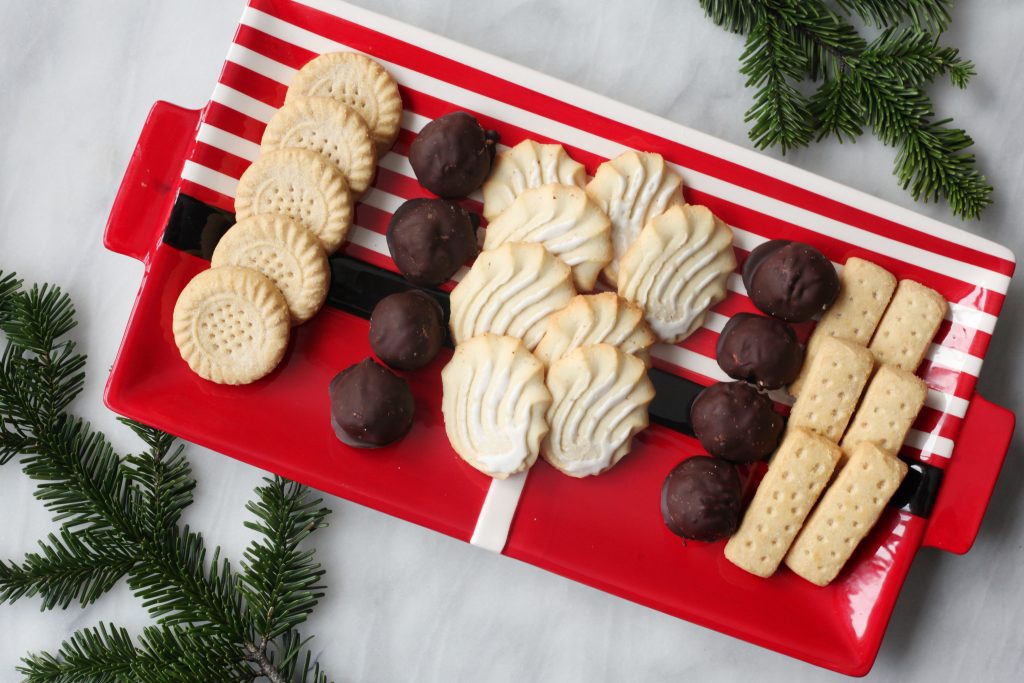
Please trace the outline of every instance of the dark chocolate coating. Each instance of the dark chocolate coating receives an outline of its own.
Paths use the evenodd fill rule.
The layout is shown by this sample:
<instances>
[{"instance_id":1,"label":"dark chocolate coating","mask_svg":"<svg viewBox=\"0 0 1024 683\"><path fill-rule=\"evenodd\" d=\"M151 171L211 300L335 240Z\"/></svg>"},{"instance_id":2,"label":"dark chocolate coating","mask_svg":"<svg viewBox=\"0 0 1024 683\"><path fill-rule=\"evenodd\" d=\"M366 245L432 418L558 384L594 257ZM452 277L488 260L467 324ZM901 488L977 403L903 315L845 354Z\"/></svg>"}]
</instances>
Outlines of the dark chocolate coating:
<instances>
[{"instance_id":1,"label":"dark chocolate coating","mask_svg":"<svg viewBox=\"0 0 1024 683\"><path fill-rule=\"evenodd\" d=\"M442 309L434 298L419 289L388 295L374 307L370 320L369 340L371 347L378 358L391 367L402 370L414 370L424 367L436 357L444 340L444 325Z\"/></svg>"},{"instance_id":2,"label":"dark chocolate coating","mask_svg":"<svg viewBox=\"0 0 1024 683\"><path fill-rule=\"evenodd\" d=\"M354 442L368 446L380 446L394 442L406 435L412 426L415 407L413 396L406 381L372 360L369 358L340 372L330 383L331 413L335 425L343 430Z\"/></svg>"},{"instance_id":3,"label":"dark chocolate coating","mask_svg":"<svg viewBox=\"0 0 1024 683\"><path fill-rule=\"evenodd\" d=\"M685 538L699 541L712 542L729 537L737 530L741 517L742 494L740 478L733 464L707 456L694 456L677 465L669 474L662 485L661 508L664 521L672 532Z\"/></svg>"},{"instance_id":4,"label":"dark chocolate coating","mask_svg":"<svg viewBox=\"0 0 1024 683\"><path fill-rule=\"evenodd\" d=\"M773 240L758 246L749 256L743 268L743 282L752 301L763 312L789 322L805 322L826 309L834 302L839 292L839 282L837 274L831 263L821 252L807 244L782 240Z\"/></svg>"},{"instance_id":5,"label":"dark chocolate coating","mask_svg":"<svg viewBox=\"0 0 1024 683\"><path fill-rule=\"evenodd\" d=\"M708 453L736 463L747 463L762 459L770 454L778 445L784 426L783 416L774 411L772 401L765 395L758 392L752 385L742 382L720 382L706 388L695 400L691 409L691 419L695 434Z\"/></svg>"},{"instance_id":6,"label":"dark chocolate coating","mask_svg":"<svg viewBox=\"0 0 1024 683\"><path fill-rule=\"evenodd\" d=\"M411 282L417 285L431 287L444 283L463 265L478 253L478 249L474 223L467 211L457 204L446 200L420 198L406 201L393 215L387 230L387 241L391 255L401 273Z\"/></svg>"},{"instance_id":7,"label":"dark chocolate coating","mask_svg":"<svg viewBox=\"0 0 1024 683\"><path fill-rule=\"evenodd\" d=\"M447 198L460 198L466 196L481 186L489 173L494 157L498 134L494 131L485 131L473 116L465 112L458 111L443 116L428 123L420 132L411 144L408 157L417 178L422 186L440 197Z\"/></svg>"},{"instance_id":8,"label":"dark chocolate coating","mask_svg":"<svg viewBox=\"0 0 1024 683\"><path fill-rule=\"evenodd\" d=\"M740 313L733 316L724 327L717 343L716 356L720 366L726 374L735 379L748 381L766 389L780 388L793 382L800 372L805 352L791 327L785 323L775 319L748 313Z\"/></svg>"}]
</instances>

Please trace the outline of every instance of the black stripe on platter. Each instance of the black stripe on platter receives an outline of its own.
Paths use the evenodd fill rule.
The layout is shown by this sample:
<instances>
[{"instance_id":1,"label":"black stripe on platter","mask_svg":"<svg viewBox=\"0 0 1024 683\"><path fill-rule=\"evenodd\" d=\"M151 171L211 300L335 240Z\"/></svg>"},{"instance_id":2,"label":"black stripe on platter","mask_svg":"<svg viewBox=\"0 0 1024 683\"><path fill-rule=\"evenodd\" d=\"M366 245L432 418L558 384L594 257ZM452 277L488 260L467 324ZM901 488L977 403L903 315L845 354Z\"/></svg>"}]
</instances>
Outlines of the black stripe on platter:
<instances>
[{"instance_id":1,"label":"black stripe on platter","mask_svg":"<svg viewBox=\"0 0 1024 683\"><path fill-rule=\"evenodd\" d=\"M330 259L332 278L327 305L368 320L377 302L388 295L417 288L400 275L344 255L336 255ZM164 232L163 243L209 261L219 239L235 222L233 214L216 208L184 194L179 194ZM649 409L652 422L691 436L690 407L704 386L656 368L652 368L648 373L656 390L656 396ZM931 513L944 472L937 467L904 458L910 468L907 475L889 505L925 518ZM440 303L447 319L450 310L448 294L440 290L422 289Z\"/></svg>"}]
</instances>

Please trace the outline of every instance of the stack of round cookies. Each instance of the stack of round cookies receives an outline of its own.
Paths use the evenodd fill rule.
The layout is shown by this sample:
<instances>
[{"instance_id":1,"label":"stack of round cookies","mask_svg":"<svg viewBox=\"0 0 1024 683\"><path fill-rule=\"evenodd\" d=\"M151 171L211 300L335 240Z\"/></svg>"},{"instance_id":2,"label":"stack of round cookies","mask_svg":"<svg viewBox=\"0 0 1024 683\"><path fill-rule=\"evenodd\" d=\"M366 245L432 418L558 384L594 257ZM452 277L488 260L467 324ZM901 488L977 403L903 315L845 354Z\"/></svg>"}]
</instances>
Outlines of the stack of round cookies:
<instances>
[{"instance_id":1,"label":"stack of round cookies","mask_svg":"<svg viewBox=\"0 0 1024 683\"><path fill-rule=\"evenodd\" d=\"M278 365L287 347L291 327L311 319L324 304L330 281L328 257L343 244L353 221L353 205L373 181L378 156L388 151L398 135L403 104L396 84L381 65L359 53L329 53L312 60L298 72L287 93L285 103L270 120L263 135L260 156L241 176L235 197L236 223L223 237L212 254L212 268L197 275L181 292L173 313L173 333L182 357L200 377L222 384L246 384L264 377Z\"/></svg>"},{"instance_id":2,"label":"stack of round cookies","mask_svg":"<svg viewBox=\"0 0 1024 683\"><path fill-rule=\"evenodd\" d=\"M677 343L699 328L708 309L725 298L727 277L736 267L731 230L705 207L685 204L681 180L659 154L628 151L600 166L588 184L583 166L572 159L562 146L525 140L498 156L483 188L484 214L488 220L482 253L451 295L451 332L457 351L443 372L443 412L450 441L459 455L475 468L497 479L529 469L540 456L568 476L581 477L606 472L628 453L634 436L648 426L648 407L655 395L648 375L649 349L656 341ZM600 284L618 291L592 293Z\"/></svg>"}]
</instances>

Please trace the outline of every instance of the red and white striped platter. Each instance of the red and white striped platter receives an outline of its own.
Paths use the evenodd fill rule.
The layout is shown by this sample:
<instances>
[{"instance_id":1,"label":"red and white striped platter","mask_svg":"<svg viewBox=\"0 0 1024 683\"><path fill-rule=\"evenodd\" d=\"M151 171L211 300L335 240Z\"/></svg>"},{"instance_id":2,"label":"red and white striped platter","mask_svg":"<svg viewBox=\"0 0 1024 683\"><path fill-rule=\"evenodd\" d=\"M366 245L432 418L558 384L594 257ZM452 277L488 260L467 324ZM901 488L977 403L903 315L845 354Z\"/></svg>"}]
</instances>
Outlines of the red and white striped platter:
<instances>
[{"instance_id":1,"label":"red and white striped platter","mask_svg":"<svg viewBox=\"0 0 1024 683\"><path fill-rule=\"evenodd\" d=\"M921 544L965 552L975 535L1012 431L1013 416L976 395L975 386L1014 268L1014 255L999 245L766 157L369 11L332 0L249 0L209 105L197 113L158 103L149 119L113 210L106 239L108 247L146 261L146 276L108 385L107 402L116 410L241 459L465 540L487 537L497 523L502 543L479 542L508 554L631 599L836 670L857 674L869 670L911 560ZM390 215L405 199L429 195L417 184L406 156L410 142L429 120L453 110L471 111L509 147L526 138L560 143L592 174L601 162L628 149L660 152L683 177L687 201L706 205L733 227L739 261L766 239L785 238L811 243L840 267L851 256L860 256L940 291L950 303L949 312L919 373L930 387L927 403L904 446L903 455L948 470L934 512L929 519L890 509L834 585L820 590L783 570L767 582L744 574L723 560L720 544L684 546L664 528L657 509L661 481L673 465L700 450L695 440L656 426L645 433L635 451L616 470L589 481L569 480L542 463L516 483L490 491L490 480L461 463L449 448L440 420L439 371L446 359L411 377L420 410L414 432L401 444L369 453L351 450L335 441L328 422L327 383L336 371L369 355L365 321L331 309L300 329L280 370L254 386L235 388L213 386L192 376L173 348L169 313L182 286L207 263L159 241L178 192L230 212L237 180L258 153L262 133L297 69L320 52L357 49L380 61L399 83L405 107L399 143L382 159L375 184L359 205L346 254L394 271L384 237ZM737 273L729 280L730 296L709 315L703 328L679 345L658 347L654 354L659 367L705 385L724 378L714 359L715 342L727 318L738 311L754 311ZM480 210L479 196L467 199L467 208Z\"/></svg>"}]
</instances>

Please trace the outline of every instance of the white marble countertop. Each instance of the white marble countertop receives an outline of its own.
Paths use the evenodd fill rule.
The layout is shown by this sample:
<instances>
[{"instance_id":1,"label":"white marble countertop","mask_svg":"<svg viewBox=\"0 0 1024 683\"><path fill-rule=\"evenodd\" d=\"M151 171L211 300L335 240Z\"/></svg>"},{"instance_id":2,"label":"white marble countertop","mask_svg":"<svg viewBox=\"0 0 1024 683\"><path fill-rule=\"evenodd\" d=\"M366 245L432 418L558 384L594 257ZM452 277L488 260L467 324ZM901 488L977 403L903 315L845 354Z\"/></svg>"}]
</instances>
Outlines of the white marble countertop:
<instances>
[{"instance_id":1,"label":"white marble countertop","mask_svg":"<svg viewBox=\"0 0 1024 683\"><path fill-rule=\"evenodd\" d=\"M0 269L17 271L27 282L52 281L72 291L83 321L75 334L90 358L88 385L73 409L110 433L123 453L137 445L100 402L106 371L115 356L143 269L138 262L104 251L100 239L111 201L145 116L155 99L198 107L208 99L243 4L242 0L36 0L0 0L0 123L4 131L0 167ZM821 681L840 677L346 502L330 499L335 514L316 542L330 591L306 628L327 670L337 681L624 681L696 680ZM736 70L743 42L706 21L696 0L629 2L582 0L481 2L477 0L354 0L363 5L748 147L743 116L751 97ZM870 679L882 681L1011 681L1024 669L1024 524L1022 436L1017 435L974 550L962 558L926 549L917 556ZM1024 162L1024 40L1024 4L1010 0L958 4L947 40L977 62L979 73L966 93L935 87L936 104L975 135L981 166L997 187L996 204L969 229L1024 253ZM54 650L71 631L103 620L139 630L148 618L123 585L89 608L41 613L33 598L0 607L0 681L16 680L13 666L26 651ZM200 486L185 519L234 559L241 556L243 507L262 473L235 461L196 447L188 449ZM891 176L893 151L866 137L854 146L827 143L790 155L793 163L903 205L913 205ZM1024 413L1024 360L1015 347L1024 333L1024 278L1017 276L978 387L988 398ZM0 467L0 558L20 559L52 525L17 466ZM943 205L917 205L926 215L951 220Z\"/></svg>"}]
</instances>

